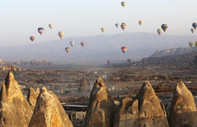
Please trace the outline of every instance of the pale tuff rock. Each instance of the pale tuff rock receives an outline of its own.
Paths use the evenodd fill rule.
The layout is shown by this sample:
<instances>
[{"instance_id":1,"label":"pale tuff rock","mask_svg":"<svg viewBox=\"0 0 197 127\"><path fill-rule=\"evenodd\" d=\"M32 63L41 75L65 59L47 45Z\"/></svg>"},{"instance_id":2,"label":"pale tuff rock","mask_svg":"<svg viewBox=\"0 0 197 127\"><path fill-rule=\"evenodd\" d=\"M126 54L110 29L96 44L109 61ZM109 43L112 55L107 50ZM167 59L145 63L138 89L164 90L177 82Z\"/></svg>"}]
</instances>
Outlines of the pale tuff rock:
<instances>
[{"instance_id":1,"label":"pale tuff rock","mask_svg":"<svg viewBox=\"0 0 197 127\"><path fill-rule=\"evenodd\" d=\"M30 87L27 95L27 99L32 109L33 111L35 106L36 105L37 99L37 98L40 92L38 88L37 87L36 92L31 86L31 89Z\"/></svg>"},{"instance_id":2,"label":"pale tuff rock","mask_svg":"<svg viewBox=\"0 0 197 127\"><path fill-rule=\"evenodd\" d=\"M197 113L196 106L193 95L192 94L181 80L179 80L174 91L174 93L171 106L169 120L170 126L177 127L183 127L187 126L192 127L196 127L197 123L196 118L197 120Z\"/></svg>"},{"instance_id":3,"label":"pale tuff rock","mask_svg":"<svg viewBox=\"0 0 197 127\"><path fill-rule=\"evenodd\" d=\"M69 119L67 114L65 113L64 109L56 96L53 92L49 91L44 87L43 87L39 96L38 97L36 105L35 109L34 107L34 112L32 118L30 122L29 127L73 127L72 123Z\"/></svg>"},{"instance_id":4,"label":"pale tuff rock","mask_svg":"<svg viewBox=\"0 0 197 127\"><path fill-rule=\"evenodd\" d=\"M14 78L14 76L12 72L10 71L7 76L4 83L2 84L1 93L1 100L0 119L0 126L7 127L28 127L31 117L33 112L29 104L26 99L23 95L19 86L17 82Z\"/></svg>"},{"instance_id":5,"label":"pale tuff rock","mask_svg":"<svg viewBox=\"0 0 197 127\"><path fill-rule=\"evenodd\" d=\"M157 96L149 81L146 81L142 86L142 87L138 95L139 107L140 117L149 117L158 116L162 116L166 117L166 114L165 109L161 101Z\"/></svg>"},{"instance_id":6,"label":"pale tuff rock","mask_svg":"<svg viewBox=\"0 0 197 127\"><path fill-rule=\"evenodd\" d=\"M139 93L134 100L128 97L122 100L122 102L119 108L119 110L116 110L116 111L114 119L114 127L131 127L129 126L136 127L150 127L148 126L155 127L168 127L168 121L167 121L165 109L162 103L158 97L157 98L156 94L149 81L146 81L142 86Z\"/></svg>"},{"instance_id":7,"label":"pale tuff rock","mask_svg":"<svg viewBox=\"0 0 197 127\"><path fill-rule=\"evenodd\" d=\"M111 127L112 125L113 111L114 105L115 107L113 100L108 91L103 81L99 76L94 84L93 88L90 95L88 110L86 114L85 123L84 122L84 127Z\"/></svg>"}]
</instances>

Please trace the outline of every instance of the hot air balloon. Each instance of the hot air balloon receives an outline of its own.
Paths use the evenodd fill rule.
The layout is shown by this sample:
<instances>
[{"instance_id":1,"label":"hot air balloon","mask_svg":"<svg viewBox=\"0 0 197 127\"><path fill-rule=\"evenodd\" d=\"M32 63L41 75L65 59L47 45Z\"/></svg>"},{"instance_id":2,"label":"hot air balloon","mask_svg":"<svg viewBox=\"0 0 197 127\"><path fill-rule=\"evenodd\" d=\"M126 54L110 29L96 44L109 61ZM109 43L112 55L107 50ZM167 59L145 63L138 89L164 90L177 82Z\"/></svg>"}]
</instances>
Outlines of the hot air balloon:
<instances>
[{"instance_id":1,"label":"hot air balloon","mask_svg":"<svg viewBox=\"0 0 197 127\"><path fill-rule=\"evenodd\" d=\"M124 1L120 3L122 4L121 5L124 7L126 4Z\"/></svg>"},{"instance_id":2,"label":"hot air balloon","mask_svg":"<svg viewBox=\"0 0 197 127\"><path fill-rule=\"evenodd\" d=\"M105 28L101 28L101 31L104 32L105 32Z\"/></svg>"},{"instance_id":3,"label":"hot air balloon","mask_svg":"<svg viewBox=\"0 0 197 127\"><path fill-rule=\"evenodd\" d=\"M138 21L139 25L142 25L142 20L140 20Z\"/></svg>"},{"instance_id":4,"label":"hot air balloon","mask_svg":"<svg viewBox=\"0 0 197 127\"><path fill-rule=\"evenodd\" d=\"M121 47L122 52L125 53L127 51L127 47L123 46L124 47Z\"/></svg>"},{"instance_id":5,"label":"hot air balloon","mask_svg":"<svg viewBox=\"0 0 197 127\"><path fill-rule=\"evenodd\" d=\"M193 42L189 42L189 46L192 47L193 46Z\"/></svg>"},{"instance_id":6,"label":"hot air balloon","mask_svg":"<svg viewBox=\"0 0 197 127\"><path fill-rule=\"evenodd\" d=\"M191 32L194 33L194 29L192 28L191 27Z\"/></svg>"},{"instance_id":7,"label":"hot air balloon","mask_svg":"<svg viewBox=\"0 0 197 127\"><path fill-rule=\"evenodd\" d=\"M34 41L35 37L34 36L30 36L30 40L33 41Z\"/></svg>"},{"instance_id":8,"label":"hot air balloon","mask_svg":"<svg viewBox=\"0 0 197 127\"><path fill-rule=\"evenodd\" d=\"M126 27L126 23L123 22L121 25L122 30L124 30Z\"/></svg>"},{"instance_id":9,"label":"hot air balloon","mask_svg":"<svg viewBox=\"0 0 197 127\"><path fill-rule=\"evenodd\" d=\"M115 25L117 29L119 26L119 24L117 23Z\"/></svg>"},{"instance_id":10,"label":"hot air balloon","mask_svg":"<svg viewBox=\"0 0 197 127\"><path fill-rule=\"evenodd\" d=\"M162 28L165 33L168 27L168 25L166 24L162 24L161 27Z\"/></svg>"},{"instance_id":11,"label":"hot air balloon","mask_svg":"<svg viewBox=\"0 0 197 127\"><path fill-rule=\"evenodd\" d=\"M64 32L60 31L58 34L61 39L63 38L64 34Z\"/></svg>"},{"instance_id":12,"label":"hot air balloon","mask_svg":"<svg viewBox=\"0 0 197 127\"><path fill-rule=\"evenodd\" d=\"M75 43L74 41L70 41L70 45L73 47Z\"/></svg>"},{"instance_id":13,"label":"hot air balloon","mask_svg":"<svg viewBox=\"0 0 197 127\"><path fill-rule=\"evenodd\" d=\"M38 31L40 34L41 36L43 34L44 30L44 28L40 27L39 26Z\"/></svg>"},{"instance_id":14,"label":"hot air balloon","mask_svg":"<svg viewBox=\"0 0 197 127\"><path fill-rule=\"evenodd\" d=\"M160 36L162 32L162 30L161 29L157 29L157 32Z\"/></svg>"},{"instance_id":15,"label":"hot air balloon","mask_svg":"<svg viewBox=\"0 0 197 127\"><path fill-rule=\"evenodd\" d=\"M195 30L197 27L197 22L194 22L192 25Z\"/></svg>"},{"instance_id":16,"label":"hot air balloon","mask_svg":"<svg viewBox=\"0 0 197 127\"><path fill-rule=\"evenodd\" d=\"M195 43L196 49L197 47L197 40Z\"/></svg>"},{"instance_id":17,"label":"hot air balloon","mask_svg":"<svg viewBox=\"0 0 197 127\"><path fill-rule=\"evenodd\" d=\"M81 42L81 43L82 48L85 44L85 42Z\"/></svg>"},{"instance_id":18,"label":"hot air balloon","mask_svg":"<svg viewBox=\"0 0 197 127\"><path fill-rule=\"evenodd\" d=\"M67 53L71 50L70 49L69 47L66 47L65 50Z\"/></svg>"},{"instance_id":19,"label":"hot air balloon","mask_svg":"<svg viewBox=\"0 0 197 127\"><path fill-rule=\"evenodd\" d=\"M52 29L53 28L53 24L49 24L49 28Z\"/></svg>"}]
</instances>

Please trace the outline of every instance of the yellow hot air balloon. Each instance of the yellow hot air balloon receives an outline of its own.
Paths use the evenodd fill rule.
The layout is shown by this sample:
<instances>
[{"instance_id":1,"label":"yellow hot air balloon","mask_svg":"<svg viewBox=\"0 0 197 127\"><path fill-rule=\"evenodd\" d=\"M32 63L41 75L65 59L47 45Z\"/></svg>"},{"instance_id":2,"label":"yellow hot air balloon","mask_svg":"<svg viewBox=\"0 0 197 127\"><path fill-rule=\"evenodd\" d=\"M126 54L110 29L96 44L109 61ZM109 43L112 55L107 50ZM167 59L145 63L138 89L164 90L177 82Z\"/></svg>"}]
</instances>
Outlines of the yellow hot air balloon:
<instances>
[{"instance_id":1,"label":"yellow hot air balloon","mask_svg":"<svg viewBox=\"0 0 197 127\"><path fill-rule=\"evenodd\" d=\"M162 30L161 29L157 29L157 32L160 36L162 32Z\"/></svg>"},{"instance_id":2,"label":"yellow hot air balloon","mask_svg":"<svg viewBox=\"0 0 197 127\"><path fill-rule=\"evenodd\" d=\"M49 28L52 29L53 28L53 24L49 24Z\"/></svg>"},{"instance_id":3,"label":"yellow hot air balloon","mask_svg":"<svg viewBox=\"0 0 197 127\"><path fill-rule=\"evenodd\" d=\"M67 53L71 50L70 49L69 47L66 47L65 50Z\"/></svg>"},{"instance_id":4,"label":"yellow hot air balloon","mask_svg":"<svg viewBox=\"0 0 197 127\"><path fill-rule=\"evenodd\" d=\"M142 20L140 20L138 21L139 25L142 25Z\"/></svg>"},{"instance_id":5,"label":"yellow hot air balloon","mask_svg":"<svg viewBox=\"0 0 197 127\"><path fill-rule=\"evenodd\" d=\"M197 40L195 43L196 49L197 47Z\"/></svg>"},{"instance_id":6,"label":"yellow hot air balloon","mask_svg":"<svg viewBox=\"0 0 197 127\"><path fill-rule=\"evenodd\" d=\"M104 32L105 32L105 28L101 28L101 31Z\"/></svg>"},{"instance_id":7,"label":"yellow hot air balloon","mask_svg":"<svg viewBox=\"0 0 197 127\"><path fill-rule=\"evenodd\" d=\"M193 46L193 42L189 42L189 46L192 47Z\"/></svg>"},{"instance_id":8,"label":"yellow hot air balloon","mask_svg":"<svg viewBox=\"0 0 197 127\"><path fill-rule=\"evenodd\" d=\"M121 25L122 30L124 30L126 27L126 23L123 22Z\"/></svg>"},{"instance_id":9,"label":"yellow hot air balloon","mask_svg":"<svg viewBox=\"0 0 197 127\"><path fill-rule=\"evenodd\" d=\"M63 38L64 34L64 32L60 31L58 34L61 39Z\"/></svg>"},{"instance_id":10,"label":"yellow hot air balloon","mask_svg":"<svg viewBox=\"0 0 197 127\"><path fill-rule=\"evenodd\" d=\"M124 1L120 3L122 4L121 5L124 7L126 4Z\"/></svg>"}]
</instances>

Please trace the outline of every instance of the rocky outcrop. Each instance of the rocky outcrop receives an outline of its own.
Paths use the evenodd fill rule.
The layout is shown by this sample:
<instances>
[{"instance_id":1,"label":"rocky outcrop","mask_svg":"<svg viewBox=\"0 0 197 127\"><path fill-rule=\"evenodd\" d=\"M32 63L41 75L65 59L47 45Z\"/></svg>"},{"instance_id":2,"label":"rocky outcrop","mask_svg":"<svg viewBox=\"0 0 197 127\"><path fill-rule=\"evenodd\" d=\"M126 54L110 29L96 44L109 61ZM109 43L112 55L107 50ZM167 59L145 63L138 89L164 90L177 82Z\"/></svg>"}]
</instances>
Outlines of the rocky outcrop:
<instances>
[{"instance_id":1,"label":"rocky outcrop","mask_svg":"<svg viewBox=\"0 0 197 127\"><path fill-rule=\"evenodd\" d=\"M191 127L196 127L197 123L196 119L197 119L196 105L194 99L193 95L192 94L181 80L179 80L174 91L173 99L172 102L170 111L169 122L171 127L186 127L184 126Z\"/></svg>"},{"instance_id":2,"label":"rocky outcrop","mask_svg":"<svg viewBox=\"0 0 197 127\"><path fill-rule=\"evenodd\" d=\"M94 84L93 88L90 95L88 110L86 114L85 122L84 123L84 127L112 127L113 113L114 104L113 100L108 91L106 86L105 85L103 81L99 76Z\"/></svg>"},{"instance_id":3,"label":"rocky outcrop","mask_svg":"<svg viewBox=\"0 0 197 127\"><path fill-rule=\"evenodd\" d=\"M67 114L66 114L64 109L56 96L53 92L49 91L44 87L43 87L37 100L36 107L34 108L34 112L32 118L30 122L29 127L73 127L72 123L69 119Z\"/></svg>"},{"instance_id":4,"label":"rocky outcrop","mask_svg":"<svg viewBox=\"0 0 197 127\"><path fill-rule=\"evenodd\" d=\"M33 112L28 102L25 97L24 97L18 84L14 77L13 73L10 71L7 76L5 80L2 85L1 91L1 95L0 104L1 102L0 111L0 126L5 127L28 127L31 117Z\"/></svg>"},{"instance_id":5,"label":"rocky outcrop","mask_svg":"<svg viewBox=\"0 0 197 127\"><path fill-rule=\"evenodd\" d=\"M130 127L128 126L137 127L142 127L146 126L157 127L168 127L168 123L164 106L163 105L159 98L157 97L155 92L148 80L142 86L138 95L133 99L126 97L128 98L123 99L121 104L120 104L118 110L117 108L116 113L114 119L114 127Z\"/></svg>"},{"instance_id":6,"label":"rocky outcrop","mask_svg":"<svg viewBox=\"0 0 197 127\"><path fill-rule=\"evenodd\" d=\"M36 104L38 95L39 95L40 91L37 87L36 92L31 86L31 89L30 87L27 95L27 99L32 109L33 111Z\"/></svg>"}]
</instances>

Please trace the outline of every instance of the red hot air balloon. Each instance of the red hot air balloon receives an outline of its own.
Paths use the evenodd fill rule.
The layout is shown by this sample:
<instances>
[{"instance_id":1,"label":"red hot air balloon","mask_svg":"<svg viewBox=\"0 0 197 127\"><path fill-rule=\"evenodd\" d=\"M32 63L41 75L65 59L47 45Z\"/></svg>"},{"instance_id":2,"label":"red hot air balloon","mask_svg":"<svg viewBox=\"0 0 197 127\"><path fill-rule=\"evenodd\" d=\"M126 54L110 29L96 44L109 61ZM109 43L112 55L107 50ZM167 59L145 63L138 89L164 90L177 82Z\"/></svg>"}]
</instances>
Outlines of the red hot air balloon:
<instances>
[{"instance_id":1,"label":"red hot air balloon","mask_svg":"<svg viewBox=\"0 0 197 127\"><path fill-rule=\"evenodd\" d=\"M81 46L84 47L85 43L86 42L81 42Z\"/></svg>"},{"instance_id":2,"label":"red hot air balloon","mask_svg":"<svg viewBox=\"0 0 197 127\"><path fill-rule=\"evenodd\" d=\"M30 40L33 41L34 41L35 37L34 36L30 36Z\"/></svg>"},{"instance_id":3,"label":"red hot air balloon","mask_svg":"<svg viewBox=\"0 0 197 127\"><path fill-rule=\"evenodd\" d=\"M127 51L127 47L123 46L124 47L121 47L122 52L125 53Z\"/></svg>"}]
</instances>

